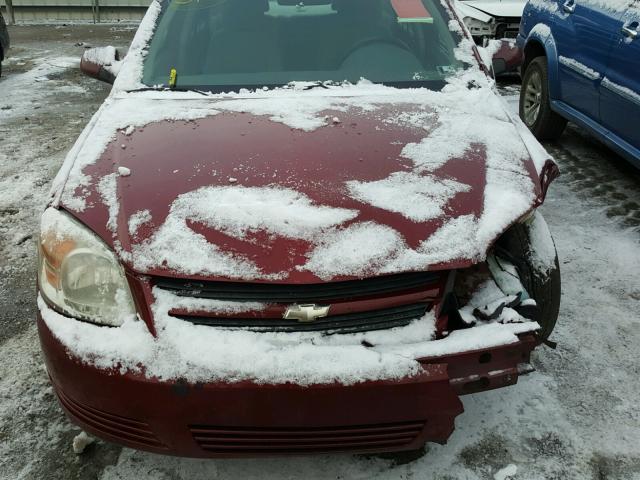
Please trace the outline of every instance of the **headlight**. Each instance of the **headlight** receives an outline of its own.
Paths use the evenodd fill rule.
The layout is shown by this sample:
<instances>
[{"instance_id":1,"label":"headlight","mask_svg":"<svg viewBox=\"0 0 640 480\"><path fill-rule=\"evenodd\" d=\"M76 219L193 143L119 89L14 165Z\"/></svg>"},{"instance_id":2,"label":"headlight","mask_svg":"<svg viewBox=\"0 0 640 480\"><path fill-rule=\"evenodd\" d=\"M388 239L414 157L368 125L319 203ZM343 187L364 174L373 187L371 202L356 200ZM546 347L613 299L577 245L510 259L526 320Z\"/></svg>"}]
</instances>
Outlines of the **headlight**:
<instances>
[{"instance_id":1,"label":"headlight","mask_svg":"<svg viewBox=\"0 0 640 480\"><path fill-rule=\"evenodd\" d=\"M52 304L64 313L76 318L104 325L119 326L128 318L135 317L136 313L131 294L123 269L112 251L93 233L69 215L53 208L47 208L42 217L39 250L39 286L41 294Z\"/></svg>"}]
</instances>

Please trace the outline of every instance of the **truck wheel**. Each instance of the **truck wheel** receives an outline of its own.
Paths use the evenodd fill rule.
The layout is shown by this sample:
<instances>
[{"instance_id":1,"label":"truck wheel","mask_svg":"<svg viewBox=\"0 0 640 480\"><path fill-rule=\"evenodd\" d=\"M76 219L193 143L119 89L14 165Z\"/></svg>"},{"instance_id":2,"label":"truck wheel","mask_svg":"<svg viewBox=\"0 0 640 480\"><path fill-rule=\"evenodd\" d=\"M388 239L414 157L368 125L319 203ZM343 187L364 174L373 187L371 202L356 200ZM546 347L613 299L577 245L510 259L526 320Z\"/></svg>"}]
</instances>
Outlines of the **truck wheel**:
<instances>
[{"instance_id":1,"label":"truck wheel","mask_svg":"<svg viewBox=\"0 0 640 480\"><path fill-rule=\"evenodd\" d=\"M541 214L537 212L528 221L513 225L496 243L496 255L503 255L516 266L521 282L531 297L535 300L538 307L538 315L536 319L541 327L539 334L541 338L546 340L550 335L555 327L559 311L561 296L561 279L558 258L554 243L545 221Z\"/></svg>"},{"instance_id":2,"label":"truck wheel","mask_svg":"<svg viewBox=\"0 0 640 480\"><path fill-rule=\"evenodd\" d=\"M537 57L529 63L524 74L520 95L519 112L521 118L537 139L542 140L554 140L560 137L567 125L567 120L553 111L550 106L548 72L546 57Z\"/></svg>"}]
</instances>

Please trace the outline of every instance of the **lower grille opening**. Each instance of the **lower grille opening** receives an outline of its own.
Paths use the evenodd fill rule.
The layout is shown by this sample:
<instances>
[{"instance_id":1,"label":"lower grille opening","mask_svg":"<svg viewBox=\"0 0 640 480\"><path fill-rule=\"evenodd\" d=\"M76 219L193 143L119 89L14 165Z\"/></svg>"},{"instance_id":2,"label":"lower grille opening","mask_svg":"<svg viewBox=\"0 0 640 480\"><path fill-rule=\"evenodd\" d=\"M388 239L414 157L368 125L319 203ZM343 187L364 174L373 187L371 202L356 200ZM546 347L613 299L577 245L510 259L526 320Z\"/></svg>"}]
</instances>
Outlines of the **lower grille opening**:
<instances>
[{"instance_id":1,"label":"lower grille opening","mask_svg":"<svg viewBox=\"0 0 640 480\"><path fill-rule=\"evenodd\" d=\"M401 447L413 443L424 429L425 420L374 425L298 428L276 427L265 428L192 425L190 429L193 438L203 450L214 453L265 454L343 451Z\"/></svg>"},{"instance_id":2,"label":"lower grille opening","mask_svg":"<svg viewBox=\"0 0 640 480\"><path fill-rule=\"evenodd\" d=\"M99 432L126 442L150 447L161 448L167 448L157 438L146 423L136 420L108 413L80 403L71 399L60 390L55 390L62 405L71 415L90 427Z\"/></svg>"},{"instance_id":3,"label":"lower grille opening","mask_svg":"<svg viewBox=\"0 0 640 480\"><path fill-rule=\"evenodd\" d=\"M238 318L216 317L189 315L171 315L177 318L195 324L226 328L233 328L264 332L299 332L322 331L328 334L344 334L387 329L409 325L411 321L423 317L432 305L425 302L384 309L323 317L311 322L301 322L294 320L286 320L282 318Z\"/></svg>"}]
</instances>

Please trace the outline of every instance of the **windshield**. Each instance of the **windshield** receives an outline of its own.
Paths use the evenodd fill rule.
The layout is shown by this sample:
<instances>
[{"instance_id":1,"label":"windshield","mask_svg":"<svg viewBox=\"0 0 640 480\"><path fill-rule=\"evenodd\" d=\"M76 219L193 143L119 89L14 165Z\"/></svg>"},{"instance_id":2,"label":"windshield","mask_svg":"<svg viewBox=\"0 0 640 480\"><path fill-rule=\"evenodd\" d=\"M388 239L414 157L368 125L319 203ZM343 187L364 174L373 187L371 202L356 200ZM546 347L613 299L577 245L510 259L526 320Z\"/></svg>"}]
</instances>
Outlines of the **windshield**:
<instances>
[{"instance_id":1,"label":"windshield","mask_svg":"<svg viewBox=\"0 0 640 480\"><path fill-rule=\"evenodd\" d=\"M449 18L439 0L310 0L303 2L296 0L171 0L164 3L145 59L143 81L147 86L166 86L170 84L171 71L175 69L177 87L219 91L227 91L237 89L281 86L293 81L331 82L357 82L363 78L373 82L402 87L421 87L438 88L451 73L463 66L452 53L460 38L448 29Z\"/></svg>"}]
</instances>

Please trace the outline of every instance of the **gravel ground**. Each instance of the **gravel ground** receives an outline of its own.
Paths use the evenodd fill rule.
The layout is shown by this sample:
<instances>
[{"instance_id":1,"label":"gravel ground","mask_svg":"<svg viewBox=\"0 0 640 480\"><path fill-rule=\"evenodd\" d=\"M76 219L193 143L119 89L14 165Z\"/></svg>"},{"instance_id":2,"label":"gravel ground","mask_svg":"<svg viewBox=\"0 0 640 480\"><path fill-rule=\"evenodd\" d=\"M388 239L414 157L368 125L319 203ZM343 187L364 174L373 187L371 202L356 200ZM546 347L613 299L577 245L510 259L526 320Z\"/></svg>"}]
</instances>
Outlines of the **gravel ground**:
<instances>
[{"instance_id":1,"label":"gravel ground","mask_svg":"<svg viewBox=\"0 0 640 480\"><path fill-rule=\"evenodd\" d=\"M563 299L558 326L553 337L559 344L558 350L540 349L533 358L537 372L524 378L514 387L463 398L466 412L457 419L457 429L446 446L430 445L423 459L399 467L387 460L347 455L284 459L203 461L159 456L130 450L100 441L89 446L83 455L74 455L70 443L79 430L66 421L57 404L43 367L34 322L35 237L38 219L52 179L65 154L89 118L109 92L107 86L82 76L76 66L85 44L126 46L134 32L127 26L58 25L11 27L12 47L0 86L0 479L184 479L266 478L459 479L494 479L516 471L513 479L601 479L640 480L640 354L640 172L572 126L559 142L546 145L561 167L562 176L556 181L542 210L556 239L563 272ZM517 101L518 83L505 82L500 87L511 103Z\"/></svg>"}]
</instances>

